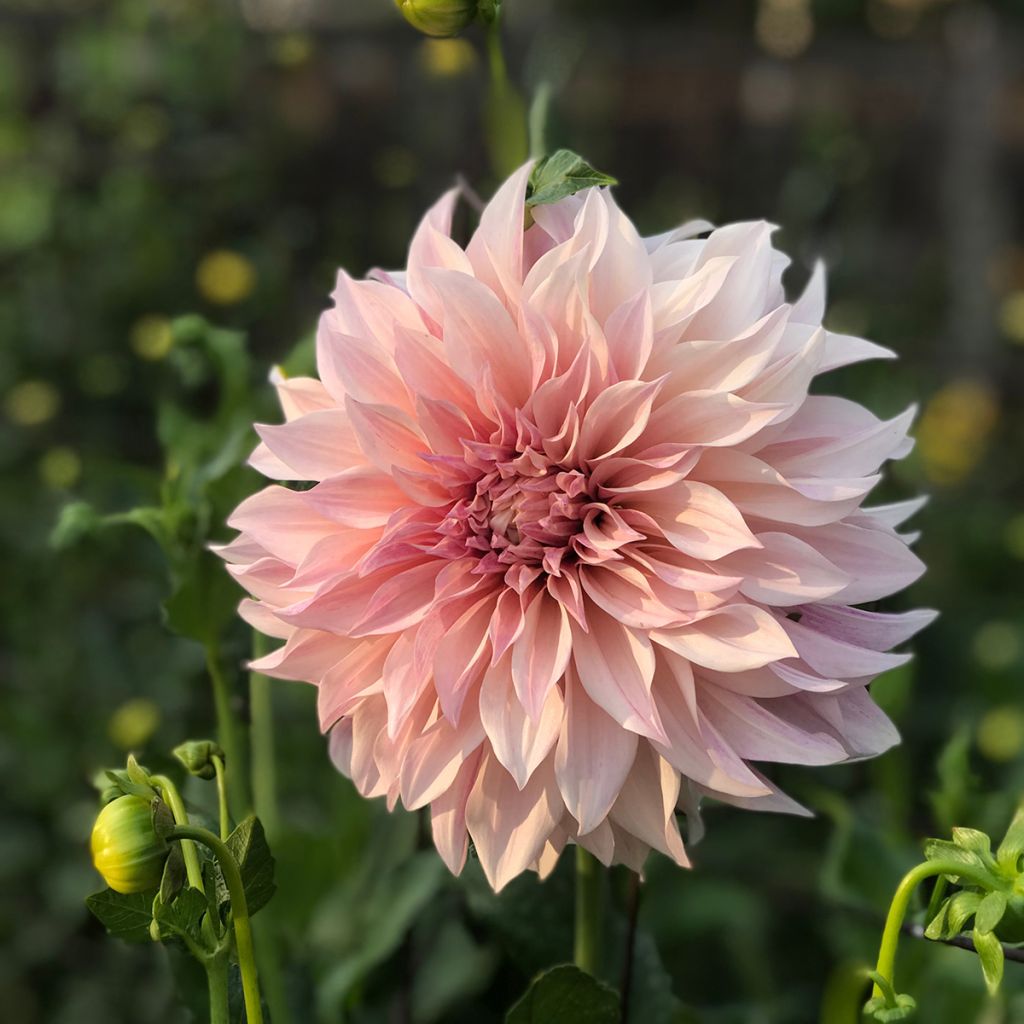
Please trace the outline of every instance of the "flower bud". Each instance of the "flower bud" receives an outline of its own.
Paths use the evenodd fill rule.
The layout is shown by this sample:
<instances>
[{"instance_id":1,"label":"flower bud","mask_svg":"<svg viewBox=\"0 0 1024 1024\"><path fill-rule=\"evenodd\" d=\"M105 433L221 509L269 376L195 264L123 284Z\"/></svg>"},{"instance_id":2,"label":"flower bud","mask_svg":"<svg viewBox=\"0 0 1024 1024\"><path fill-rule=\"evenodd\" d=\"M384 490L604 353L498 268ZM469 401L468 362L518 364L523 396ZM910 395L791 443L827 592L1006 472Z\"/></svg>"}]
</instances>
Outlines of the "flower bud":
<instances>
[{"instance_id":1,"label":"flower bud","mask_svg":"<svg viewBox=\"0 0 1024 1024\"><path fill-rule=\"evenodd\" d=\"M165 861L169 852L167 843L155 832L150 800L137 795L127 795L115 799L102 808L93 827L90 845L94 865L109 887L119 893L128 894L154 889L160 884Z\"/></svg>"},{"instance_id":2,"label":"flower bud","mask_svg":"<svg viewBox=\"0 0 1024 1024\"><path fill-rule=\"evenodd\" d=\"M452 37L462 32L477 18L479 5L478 0L395 0L397 6L405 18L413 27L427 35L434 37Z\"/></svg>"},{"instance_id":3,"label":"flower bud","mask_svg":"<svg viewBox=\"0 0 1024 1024\"><path fill-rule=\"evenodd\" d=\"M213 760L214 756L218 757L223 761L225 757L223 749L213 741L206 740L184 742L173 749L173 754L185 767L192 774L207 781L215 778L216 770Z\"/></svg>"}]
</instances>

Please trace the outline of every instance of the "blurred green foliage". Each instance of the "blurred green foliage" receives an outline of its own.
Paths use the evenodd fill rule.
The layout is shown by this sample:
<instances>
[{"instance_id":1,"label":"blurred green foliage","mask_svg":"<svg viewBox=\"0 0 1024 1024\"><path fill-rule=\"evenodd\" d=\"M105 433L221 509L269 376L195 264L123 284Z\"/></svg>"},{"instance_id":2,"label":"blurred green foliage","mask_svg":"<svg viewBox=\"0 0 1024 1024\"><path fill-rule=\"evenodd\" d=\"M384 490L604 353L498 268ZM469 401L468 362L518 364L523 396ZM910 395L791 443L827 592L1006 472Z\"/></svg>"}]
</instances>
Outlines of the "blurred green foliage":
<instances>
[{"instance_id":1,"label":"blurred green foliage","mask_svg":"<svg viewBox=\"0 0 1024 1024\"><path fill-rule=\"evenodd\" d=\"M179 771L168 751L186 736L210 734L214 715L201 645L165 631L158 609L187 579L168 579L162 550L144 530L112 530L56 552L46 542L65 505L84 500L99 515L136 507L179 508L174 522L152 515L142 524L183 560L251 483L233 466L247 416L274 417L263 375L309 333L338 267L398 266L419 212L459 171L486 195L479 40L421 41L386 3L202 3L196 0L0 0L0 537L4 558L0 635L0 1000L6 1020L55 1024L183 1022L172 978L189 980L189 967L151 948L112 943L82 903L97 886L85 846L96 804L90 776L136 749L154 770ZM557 84L549 144L572 146L618 177L621 202L649 232L698 214L721 220L764 215L780 224L798 287L818 254L832 267L831 325L896 348L901 363L845 370L834 383L884 414L923 400L917 453L896 467L879 498L931 491L920 548L930 573L900 605L933 605L944 615L918 642L916 662L874 685L906 743L874 763L774 775L818 814L809 821L713 810L688 874L653 857L642 892L631 1019L654 1023L805 1024L877 947L883 913L899 876L920 858L920 837L964 824L1001 835L1024 784L1024 463L1024 409L1024 223L1011 184L1024 159L1015 118L982 116L1018 104L1024 9L1018 0L992 4L835 0L785 4L508 2L513 75L531 89L543 78ZM473 863L454 881L431 852L420 819L362 801L328 764L308 687L274 686L283 822L273 844L281 892L267 910L285 937L286 985L295 1020L498 1022L535 973L571 955L571 863L562 863L545 885L522 877L496 898ZM973 954L906 939L900 957L900 989L914 993L927 1024L1010 1024L1024 1020L1024 967L1008 964L1003 995L989 1003ZM626 934L624 879L611 876L606 981L619 986ZM202 449L212 435L200 428L189 466L166 465L160 442L215 421L224 451ZM230 620L222 652L243 718L246 631ZM196 311L221 330L222 353L190 343L173 319ZM218 412L215 359L236 365L234 421ZM189 778L185 796L212 816L210 787Z\"/></svg>"}]
</instances>

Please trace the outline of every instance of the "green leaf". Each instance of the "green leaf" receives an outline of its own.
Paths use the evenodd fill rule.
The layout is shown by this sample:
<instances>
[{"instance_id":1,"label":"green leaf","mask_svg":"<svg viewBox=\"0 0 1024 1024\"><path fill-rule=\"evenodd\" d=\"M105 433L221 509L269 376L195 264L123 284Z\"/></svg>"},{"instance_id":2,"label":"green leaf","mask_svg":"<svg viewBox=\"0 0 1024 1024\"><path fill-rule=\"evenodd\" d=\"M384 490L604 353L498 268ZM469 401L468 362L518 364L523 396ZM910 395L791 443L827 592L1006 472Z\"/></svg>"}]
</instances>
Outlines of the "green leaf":
<instances>
[{"instance_id":1,"label":"green leaf","mask_svg":"<svg viewBox=\"0 0 1024 1024\"><path fill-rule=\"evenodd\" d=\"M249 914L254 914L268 902L275 892L274 873L274 859L267 844L263 827L258 818L250 813L227 838L226 843L239 866ZM218 881L218 902L222 906L230 902L230 897L222 877Z\"/></svg>"},{"instance_id":2,"label":"green leaf","mask_svg":"<svg viewBox=\"0 0 1024 1024\"><path fill-rule=\"evenodd\" d=\"M202 933L202 921L207 912L207 898L197 889L189 887L182 890L178 896L170 903L155 902L153 906L153 915L160 925L161 933L168 932L180 938L187 938L193 943L202 947L205 945Z\"/></svg>"},{"instance_id":3,"label":"green leaf","mask_svg":"<svg viewBox=\"0 0 1024 1024\"><path fill-rule=\"evenodd\" d=\"M972 934L972 938L981 963L986 985L990 993L994 995L998 990L1002 979L1004 966L1004 954L1002 946L996 936L990 932L981 932L976 928Z\"/></svg>"},{"instance_id":4,"label":"green leaf","mask_svg":"<svg viewBox=\"0 0 1024 1024\"><path fill-rule=\"evenodd\" d=\"M186 875L183 854L179 843L171 843L164 869L158 893L158 901L162 904L168 904L173 901L183 888Z\"/></svg>"},{"instance_id":5,"label":"green leaf","mask_svg":"<svg viewBox=\"0 0 1024 1024\"><path fill-rule=\"evenodd\" d=\"M206 645L214 643L227 625L234 619L239 597L238 586L225 570L222 563L210 552L202 551L183 568L173 591L163 604L166 625L176 633Z\"/></svg>"},{"instance_id":6,"label":"green leaf","mask_svg":"<svg viewBox=\"0 0 1024 1024\"><path fill-rule=\"evenodd\" d=\"M581 157L569 150L562 149L537 161L530 176L526 202L527 206L547 205L591 187L616 185L617 179L595 169Z\"/></svg>"},{"instance_id":7,"label":"green leaf","mask_svg":"<svg viewBox=\"0 0 1024 1024\"><path fill-rule=\"evenodd\" d=\"M982 856L955 843L946 840L930 839L925 842L924 851L926 859L930 861L949 861L969 867L979 871L988 871L988 866Z\"/></svg>"},{"instance_id":8,"label":"green leaf","mask_svg":"<svg viewBox=\"0 0 1024 1024\"><path fill-rule=\"evenodd\" d=\"M984 861L991 859L991 841L988 835L978 830L960 827L953 827L952 832L953 842L960 847L976 854Z\"/></svg>"},{"instance_id":9,"label":"green leaf","mask_svg":"<svg viewBox=\"0 0 1024 1024\"><path fill-rule=\"evenodd\" d=\"M535 978L527 992L511 1009L506 1016L506 1024L551 1024L556 1021L560 1024L616 1024L620 1019L619 998L614 991L573 965L561 965L544 972Z\"/></svg>"},{"instance_id":10,"label":"green leaf","mask_svg":"<svg viewBox=\"0 0 1024 1024\"><path fill-rule=\"evenodd\" d=\"M1001 869L1016 875L1021 856L1024 855L1024 803L1018 809L1008 828L1006 833L996 852L996 859Z\"/></svg>"},{"instance_id":11,"label":"green leaf","mask_svg":"<svg viewBox=\"0 0 1024 1024\"><path fill-rule=\"evenodd\" d=\"M122 894L108 888L104 891L88 896L85 901L89 910L104 926L110 934L127 942L139 943L151 941L149 928L152 918L152 909L155 890L131 894Z\"/></svg>"},{"instance_id":12,"label":"green leaf","mask_svg":"<svg viewBox=\"0 0 1024 1024\"><path fill-rule=\"evenodd\" d=\"M991 933L998 924L1006 911L1008 900L1007 894L1002 891L994 891L988 893L980 902L975 915L975 931L983 933Z\"/></svg>"}]
</instances>

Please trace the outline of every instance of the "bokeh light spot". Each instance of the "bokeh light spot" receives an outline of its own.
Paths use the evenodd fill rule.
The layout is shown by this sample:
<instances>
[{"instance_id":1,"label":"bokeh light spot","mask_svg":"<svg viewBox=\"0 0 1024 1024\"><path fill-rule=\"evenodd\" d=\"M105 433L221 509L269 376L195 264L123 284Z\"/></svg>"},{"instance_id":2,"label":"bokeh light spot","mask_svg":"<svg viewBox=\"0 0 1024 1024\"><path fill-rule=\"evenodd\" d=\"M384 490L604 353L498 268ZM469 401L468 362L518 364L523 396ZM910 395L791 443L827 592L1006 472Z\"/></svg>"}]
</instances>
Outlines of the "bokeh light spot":
<instances>
[{"instance_id":1,"label":"bokeh light spot","mask_svg":"<svg viewBox=\"0 0 1024 1024\"><path fill-rule=\"evenodd\" d=\"M450 39L426 39L421 46L421 63L427 75L438 78L446 78L457 77L470 71L476 63L476 54L471 44L463 39L454 38Z\"/></svg>"},{"instance_id":2,"label":"bokeh light spot","mask_svg":"<svg viewBox=\"0 0 1024 1024\"><path fill-rule=\"evenodd\" d=\"M989 760L1003 763L1012 761L1024 751L1024 710L1013 705L1003 705L990 710L982 717L977 729L977 743L979 751Z\"/></svg>"},{"instance_id":3,"label":"bokeh light spot","mask_svg":"<svg viewBox=\"0 0 1024 1024\"><path fill-rule=\"evenodd\" d=\"M47 422L57 413L60 405L60 395L56 388L50 383L40 380L27 380L16 385L6 396L4 406L7 417L18 426L35 426Z\"/></svg>"},{"instance_id":4,"label":"bokeh light spot","mask_svg":"<svg viewBox=\"0 0 1024 1024\"><path fill-rule=\"evenodd\" d=\"M1017 661L1021 653L1021 641L1020 632L1016 626L1011 623L1003 621L992 621L984 625L975 633L972 646L975 659L982 667L995 671L1007 669Z\"/></svg>"},{"instance_id":5,"label":"bokeh light spot","mask_svg":"<svg viewBox=\"0 0 1024 1024\"><path fill-rule=\"evenodd\" d=\"M955 484L966 478L985 454L990 436L998 417L998 408L994 394L988 386L978 381L958 380L950 383L936 392L926 406L917 431L917 445L925 473L930 481L940 484Z\"/></svg>"},{"instance_id":6,"label":"bokeh light spot","mask_svg":"<svg viewBox=\"0 0 1024 1024\"><path fill-rule=\"evenodd\" d=\"M143 359L154 361L164 358L171 349L173 342L173 333L170 320L159 315L147 315L136 321L131 330L131 344L135 353Z\"/></svg>"},{"instance_id":7,"label":"bokeh light spot","mask_svg":"<svg viewBox=\"0 0 1024 1024\"><path fill-rule=\"evenodd\" d=\"M149 740L160 724L160 709L156 703L146 698L133 698L120 705L113 713L108 723L108 735L113 743L122 750L129 750L141 747Z\"/></svg>"},{"instance_id":8,"label":"bokeh light spot","mask_svg":"<svg viewBox=\"0 0 1024 1024\"><path fill-rule=\"evenodd\" d=\"M999 318L1001 329L1008 339L1019 344L1024 344L1024 288L1010 293L1003 301L1000 307Z\"/></svg>"},{"instance_id":9,"label":"bokeh light spot","mask_svg":"<svg viewBox=\"0 0 1024 1024\"><path fill-rule=\"evenodd\" d=\"M65 446L55 446L44 453L39 463L39 473L44 482L50 487L57 490L62 490L72 487L78 480L81 474L81 461L78 455L72 448Z\"/></svg>"},{"instance_id":10,"label":"bokeh light spot","mask_svg":"<svg viewBox=\"0 0 1024 1024\"><path fill-rule=\"evenodd\" d=\"M202 257L196 272L196 284L202 296L210 302L220 305L231 305L242 301L252 293L256 279L256 272L251 262L239 253L231 250L215 250Z\"/></svg>"}]
</instances>

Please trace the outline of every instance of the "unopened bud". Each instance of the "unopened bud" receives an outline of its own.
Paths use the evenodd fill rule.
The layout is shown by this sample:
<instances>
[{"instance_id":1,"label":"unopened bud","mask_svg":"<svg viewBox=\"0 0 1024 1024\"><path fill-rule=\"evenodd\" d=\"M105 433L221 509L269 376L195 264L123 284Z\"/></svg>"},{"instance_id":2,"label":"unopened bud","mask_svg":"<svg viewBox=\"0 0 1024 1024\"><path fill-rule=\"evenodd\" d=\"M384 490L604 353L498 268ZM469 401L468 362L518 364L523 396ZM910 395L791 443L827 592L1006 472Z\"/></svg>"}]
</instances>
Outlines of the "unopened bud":
<instances>
[{"instance_id":1,"label":"unopened bud","mask_svg":"<svg viewBox=\"0 0 1024 1024\"><path fill-rule=\"evenodd\" d=\"M165 861L169 851L167 843L158 835L153 822L152 801L138 795L127 795L116 798L101 809L93 828L90 845L94 865L110 888L120 893L129 894L155 889L160 883Z\"/></svg>"},{"instance_id":2,"label":"unopened bud","mask_svg":"<svg viewBox=\"0 0 1024 1024\"><path fill-rule=\"evenodd\" d=\"M450 37L458 35L472 24L479 14L479 0L395 0L397 6L407 21L418 30L429 36L436 37Z\"/></svg>"}]
</instances>

